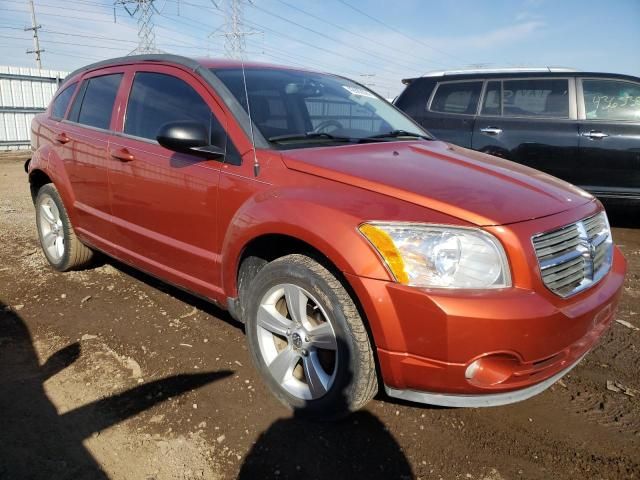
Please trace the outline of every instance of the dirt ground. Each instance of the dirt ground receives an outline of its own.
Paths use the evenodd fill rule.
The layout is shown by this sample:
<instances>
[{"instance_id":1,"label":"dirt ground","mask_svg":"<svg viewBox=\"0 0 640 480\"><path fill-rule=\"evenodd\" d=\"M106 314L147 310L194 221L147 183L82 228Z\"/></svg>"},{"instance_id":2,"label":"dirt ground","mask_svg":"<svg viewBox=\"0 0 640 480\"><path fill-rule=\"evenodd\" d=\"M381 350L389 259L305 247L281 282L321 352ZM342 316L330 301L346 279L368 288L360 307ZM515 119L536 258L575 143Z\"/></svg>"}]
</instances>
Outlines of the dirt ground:
<instances>
[{"instance_id":1,"label":"dirt ground","mask_svg":"<svg viewBox=\"0 0 640 480\"><path fill-rule=\"evenodd\" d=\"M640 300L640 212L623 209L611 212L615 241L622 247L630 267L618 319L629 324L615 323L600 344L571 374L543 394L519 404L487 409L449 409L399 403L381 395L364 410L337 424L313 424L295 418L271 396L251 365L241 325L211 305L108 259L92 270L61 274L49 269L38 247L33 209L22 162L12 157L0 156L0 479L232 479L346 478L353 479L605 479L640 478L640 330Z\"/></svg>"}]
</instances>

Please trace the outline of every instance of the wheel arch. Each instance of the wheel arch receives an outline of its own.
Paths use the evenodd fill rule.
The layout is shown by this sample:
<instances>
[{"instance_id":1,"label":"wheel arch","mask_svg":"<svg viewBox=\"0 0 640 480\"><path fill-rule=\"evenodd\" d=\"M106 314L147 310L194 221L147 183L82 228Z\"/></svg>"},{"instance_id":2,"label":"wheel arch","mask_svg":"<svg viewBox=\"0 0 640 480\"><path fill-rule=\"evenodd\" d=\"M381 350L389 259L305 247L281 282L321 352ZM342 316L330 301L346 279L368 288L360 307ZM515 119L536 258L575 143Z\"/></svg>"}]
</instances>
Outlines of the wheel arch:
<instances>
[{"instance_id":1,"label":"wheel arch","mask_svg":"<svg viewBox=\"0 0 640 480\"><path fill-rule=\"evenodd\" d=\"M76 225L76 212L72 207L74 206L75 198L69 177L63 161L59 157L51 148L43 147L35 152L28 166L28 176L32 198L35 204L35 199L40 188L48 183L52 184L56 187L66 209L72 224Z\"/></svg>"},{"instance_id":2,"label":"wheel arch","mask_svg":"<svg viewBox=\"0 0 640 480\"><path fill-rule=\"evenodd\" d=\"M358 311L368 335L372 349L378 381L382 378L375 338L372 327L363 304L352 285L334 261L315 245L288 234L278 233L266 233L251 239L241 251L236 263L236 275L237 289L235 298L228 298L227 302L231 315L237 320L244 323L243 315L246 308L242 303L240 292L243 287L249 285L251 281L267 263L291 254L302 254L308 256L320 264L336 277L350 296ZM241 271L245 265L245 272Z\"/></svg>"},{"instance_id":3,"label":"wheel arch","mask_svg":"<svg viewBox=\"0 0 640 480\"><path fill-rule=\"evenodd\" d=\"M40 169L34 169L29 172L28 180L29 181L32 200L35 204L36 197L39 190L45 185L49 183L53 183L49 175L44 171Z\"/></svg>"}]
</instances>

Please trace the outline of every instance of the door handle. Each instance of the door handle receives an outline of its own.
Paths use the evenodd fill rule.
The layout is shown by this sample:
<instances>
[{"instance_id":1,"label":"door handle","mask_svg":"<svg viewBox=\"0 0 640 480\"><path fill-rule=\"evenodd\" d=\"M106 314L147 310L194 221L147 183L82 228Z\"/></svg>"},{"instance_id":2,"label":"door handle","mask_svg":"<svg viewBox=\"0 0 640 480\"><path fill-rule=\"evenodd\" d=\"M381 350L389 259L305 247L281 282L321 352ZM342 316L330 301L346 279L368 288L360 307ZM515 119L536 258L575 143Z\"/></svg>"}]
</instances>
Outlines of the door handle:
<instances>
[{"instance_id":1,"label":"door handle","mask_svg":"<svg viewBox=\"0 0 640 480\"><path fill-rule=\"evenodd\" d=\"M134 160L135 159L134 155L130 153L127 149L123 147L123 148L112 149L111 148L109 153L112 157L117 159L123 162L129 162Z\"/></svg>"},{"instance_id":2,"label":"door handle","mask_svg":"<svg viewBox=\"0 0 640 480\"><path fill-rule=\"evenodd\" d=\"M583 136L593 139L600 139L608 137L609 135L605 133L600 131L596 131L592 130L592 131L582 133Z\"/></svg>"},{"instance_id":3,"label":"door handle","mask_svg":"<svg viewBox=\"0 0 640 480\"><path fill-rule=\"evenodd\" d=\"M481 127L480 132L484 133L488 135L500 135L498 134L502 133L502 129L494 127L485 127L487 128L482 128Z\"/></svg>"},{"instance_id":4,"label":"door handle","mask_svg":"<svg viewBox=\"0 0 640 480\"><path fill-rule=\"evenodd\" d=\"M57 142L61 144L65 144L68 143L71 139L65 134L67 133L61 133L56 135L55 136L56 143Z\"/></svg>"}]
</instances>

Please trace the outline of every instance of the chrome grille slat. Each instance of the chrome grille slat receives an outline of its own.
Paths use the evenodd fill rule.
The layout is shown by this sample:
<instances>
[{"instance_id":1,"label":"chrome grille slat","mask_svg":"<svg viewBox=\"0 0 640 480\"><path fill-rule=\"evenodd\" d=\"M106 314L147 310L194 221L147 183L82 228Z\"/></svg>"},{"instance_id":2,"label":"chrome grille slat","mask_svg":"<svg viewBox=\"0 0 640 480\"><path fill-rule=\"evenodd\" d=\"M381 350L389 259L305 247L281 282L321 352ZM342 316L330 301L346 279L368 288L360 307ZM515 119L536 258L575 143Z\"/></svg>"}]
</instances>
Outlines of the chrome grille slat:
<instances>
[{"instance_id":1,"label":"chrome grille slat","mask_svg":"<svg viewBox=\"0 0 640 480\"><path fill-rule=\"evenodd\" d=\"M575 237L577 238L572 238L568 241L562 243L561 245L555 244L542 248L535 249L539 258L553 255L559 253L558 248L564 248L566 251L573 248L580 243L579 237Z\"/></svg>"},{"instance_id":2,"label":"chrome grille slat","mask_svg":"<svg viewBox=\"0 0 640 480\"><path fill-rule=\"evenodd\" d=\"M583 276L584 269L583 260L580 258L581 262L575 264L569 268L563 269L556 273L545 275L543 275L544 281L548 284L550 284L561 281L578 273L579 273Z\"/></svg>"},{"instance_id":3,"label":"chrome grille slat","mask_svg":"<svg viewBox=\"0 0 640 480\"><path fill-rule=\"evenodd\" d=\"M538 261L543 282L548 288L559 296L566 297L576 293L596 283L610 270L613 244L609 227L605 212L601 213L555 230L533 236L532 241Z\"/></svg>"},{"instance_id":4,"label":"chrome grille slat","mask_svg":"<svg viewBox=\"0 0 640 480\"><path fill-rule=\"evenodd\" d=\"M577 264L582 264L583 262L582 256L575 259L567 262L563 264L556 265L543 270L542 273L543 277L546 277L548 275L554 274L571 267Z\"/></svg>"},{"instance_id":5,"label":"chrome grille slat","mask_svg":"<svg viewBox=\"0 0 640 480\"><path fill-rule=\"evenodd\" d=\"M581 252L575 249L571 250L566 250L559 254L553 257L546 257L541 260L539 256L539 262L540 266L543 271L548 268L557 266L573 260L578 257L582 256Z\"/></svg>"},{"instance_id":6,"label":"chrome grille slat","mask_svg":"<svg viewBox=\"0 0 640 480\"><path fill-rule=\"evenodd\" d=\"M577 272L570 276L548 284L550 287L557 290L575 283L579 283L583 279L584 275L583 272Z\"/></svg>"},{"instance_id":7,"label":"chrome grille slat","mask_svg":"<svg viewBox=\"0 0 640 480\"><path fill-rule=\"evenodd\" d=\"M579 238L579 233L576 228L572 228L565 231L552 236L547 237L543 240L536 243L536 249L539 249L553 245L566 241L572 238Z\"/></svg>"}]
</instances>

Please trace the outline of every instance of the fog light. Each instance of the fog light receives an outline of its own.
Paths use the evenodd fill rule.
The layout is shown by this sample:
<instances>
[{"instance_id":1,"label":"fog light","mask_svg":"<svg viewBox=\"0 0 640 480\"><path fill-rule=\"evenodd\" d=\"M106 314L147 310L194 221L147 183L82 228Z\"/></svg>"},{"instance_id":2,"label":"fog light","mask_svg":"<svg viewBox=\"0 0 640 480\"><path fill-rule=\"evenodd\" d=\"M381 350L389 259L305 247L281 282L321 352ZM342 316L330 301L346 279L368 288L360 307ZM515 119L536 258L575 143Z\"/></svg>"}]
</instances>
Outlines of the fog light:
<instances>
[{"instance_id":1,"label":"fog light","mask_svg":"<svg viewBox=\"0 0 640 480\"><path fill-rule=\"evenodd\" d=\"M467 368L465 372L465 377L468 379L472 379L480 368L481 368L481 360L477 360L473 362L467 367Z\"/></svg>"},{"instance_id":2,"label":"fog light","mask_svg":"<svg viewBox=\"0 0 640 480\"><path fill-rule=\"evenodd\" d=\"M492 354L478 359L468 365L465 371L465 378L471 383L478 386L490 386L502 383L511 377L521 364L517 357L507 354Z\"/></svg>"}]
</instances>

